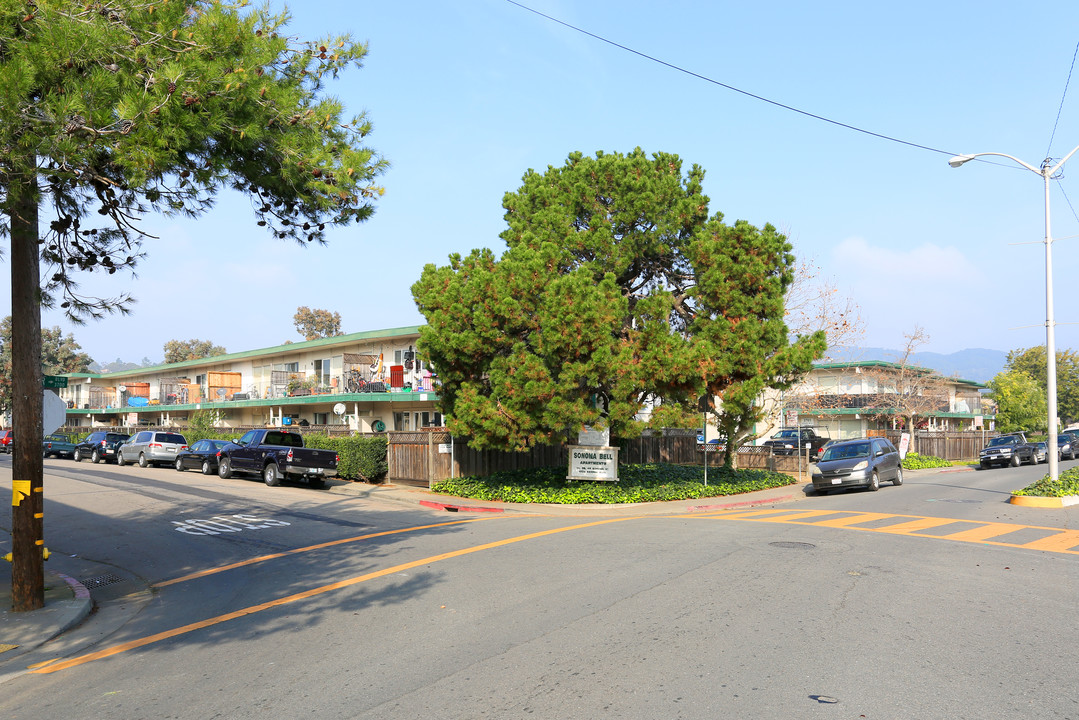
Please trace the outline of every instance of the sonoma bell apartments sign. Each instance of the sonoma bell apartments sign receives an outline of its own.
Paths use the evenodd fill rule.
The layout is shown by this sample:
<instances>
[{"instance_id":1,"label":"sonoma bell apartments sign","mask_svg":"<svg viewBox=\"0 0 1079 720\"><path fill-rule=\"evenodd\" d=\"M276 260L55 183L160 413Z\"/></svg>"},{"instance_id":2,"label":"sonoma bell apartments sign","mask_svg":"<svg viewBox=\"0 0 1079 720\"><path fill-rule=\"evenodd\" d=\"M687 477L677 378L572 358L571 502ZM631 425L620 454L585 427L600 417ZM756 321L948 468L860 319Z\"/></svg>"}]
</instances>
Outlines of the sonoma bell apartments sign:
<instances>
[{"instance_id":1,"label":"sonoma bell apartments sign","mask_svg":"<svg viewBox=\"0 0 1079 720\"><path fill-rule=\"evenodd\" d=\"M574 480L605 481L614 482L618 480L617 473L618 447L610 447L607 431L597 432L586 427L579 434L578 445L568 447L569 455L569 468L567 479Z\"/></svg>"}]
</instances>

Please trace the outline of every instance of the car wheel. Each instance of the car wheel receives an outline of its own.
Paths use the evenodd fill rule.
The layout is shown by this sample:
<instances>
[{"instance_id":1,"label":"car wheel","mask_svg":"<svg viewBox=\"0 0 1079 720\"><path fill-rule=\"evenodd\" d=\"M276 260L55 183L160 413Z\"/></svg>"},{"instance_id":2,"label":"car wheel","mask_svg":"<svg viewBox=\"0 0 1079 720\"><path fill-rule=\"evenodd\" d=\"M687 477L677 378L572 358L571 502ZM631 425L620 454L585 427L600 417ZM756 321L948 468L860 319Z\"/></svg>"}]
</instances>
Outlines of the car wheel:
<instances>
[{"instance_id":1,"label":"car wheel","mask_svg":"<svg viewBox=\"0 0 1079 720\"><path fill-rule=\"evenodd\" d=\"M202 474L209 475L213 474L213 468L209 460L204 460L202 464Z\"/></svg>"},{"instance_id":2,"label":"car wheel","mask_svg":"<svg viewBox=\"0 0 1079 720\"><path fill-rule=\"evenodd\" d=\"M1013 454L1010 461L1010 465L1013 467L1020 467L1021 461L1018 454Z\"/></svg>"},{"instance_id":3,"label":"car wheel","mask_svg":"<svg viewBox=\"0 0 1079 720\"><path fill-rule=\"evenodd\" d=\"M102 459L100 451L95 449L92 453L91 458L92 463L100 463Z\"/></svg>"},{"instance_id":4,"label":"car wheel","mask_svg":"<svg viewBox=\"0 0 1079 720\"><path fill-rule=\"evenodd\" d=\"M878 491L880 487L880 481L878 472L874 470L871 476L868 486L867 486L870 491Z\"/></svg>"},{"instance_id":5,"label":"car wheel","mask_svg":"<svg viewBox=\"0 0 1079 720\"><path fill-rule=\"evenodd\" d=\"M903 472L902 467L897 467L895 477L892 482L893 486L899 486L903 484Z\"/></svg>"},{"instance_id":6,"label":"car wheel","mask_svg":"<svg viewBox=\"0 0 1079 720\"><path fill-rule=\"evenodd\" d=\"M73 453L72 456L73 461L78 462L82 461L82 454L80 449L76 448Z\"/></svg>"},{"instance_id":7,"label":"car wheel","mask_svg":"<svg viewBox=\"0 0 1079 720\"><path fill-rule=\"evenodd\" d=\"M117 466L126 466L126 461L123 456L122 452L117 452Z\"/></svg>"},{"instance_id":8,"label":"car wheel","mask_svg":"<svg viewBox=\"0 0 1079 720\"><path fill-rule=\"evenodd\" d=\"M982 470L986 470L989 469L990 465L984 462L980 462L978 468L978 469Z\"/></svg>"},{"instance_id":9,"label":"car wheel","mask_svg":"<svg viewBox=\"0 0 1079 720\"><path fill-rule=\"evenodd\" d=\"M275 487L281 485L281 479L278 467L275 463L270 463L263 469L263 477L264 481L267 486Z\"/></svg>"},{"instance_id":10,"label":"car wheel","mask_svg":"<svg viewBox=\"0 0 1079 720\"><path fill-rule=\"evenodd\" d=\"M182 458L177 457L175 461L175 469L179 472L183 472L185 469Z\"/></svg>"},{"instance_id":11,"label":"car wheel","mask_svg":"<svg viewBox=\"0 0 1079 720\"><path fill-rule=\"evenodd\" d=\"M229 458L221 458L219 462L218 473L219 477L223 479L229 479L232 475Z\"/></svg>"},{"instance_id":12,"label":"car wheel","mask_svg":"<svg viewBox=\"0 0 1079 720\"><path fill-rule=\"evenodd\" d=\"M149 464L146 458L144 453L139 453L138 463L141 468L146 468Z\"/></svg>"}]
</instances>

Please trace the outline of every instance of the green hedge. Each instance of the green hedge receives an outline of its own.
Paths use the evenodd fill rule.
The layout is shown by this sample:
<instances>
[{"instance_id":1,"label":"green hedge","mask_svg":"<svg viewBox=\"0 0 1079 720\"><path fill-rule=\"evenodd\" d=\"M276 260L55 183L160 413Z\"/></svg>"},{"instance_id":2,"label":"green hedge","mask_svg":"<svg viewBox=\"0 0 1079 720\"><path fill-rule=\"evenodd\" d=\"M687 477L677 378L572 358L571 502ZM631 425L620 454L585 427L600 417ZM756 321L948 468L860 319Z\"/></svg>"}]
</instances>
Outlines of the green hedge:
<instances>
[{"instance_id":1,"label":"green hedge","mask_svg":"<svg viewBox=\"0 0 1079 720\"><path fill-rule=\"evenodd\" d=\"M388 471L387 454L387 440L385 436L364 437L360 436L328 436L320 434L304 434L305 446L316 448L335 450L339 454L338 476L344 479L377 482L382 480Z\"/></svg>"},{"instance_id":2,"label":"green hedge","mask_svg":"<svg viewBox=\"0 0 1079 720\"><path fill-rule=\"evenodd\" d=\"M1048 475L1020 490L1013 491L1012 495L1023 496L1052 497L1062 497L1079 495L1079 468L1073 467L1059 474L1058 482L1053 483Z\"/></svg>"},{"instance_id":3,"label":"green hedge","mask_svg":"<svg viewBox=\"0 0 1079 720\"><path fill-rule=\"evenodd\" d=\"M924 456L910 451L901 462L904 469L917 469L941 467L951 467L951 462L935 456Z\"/></svg>"},{"instance_id":4,"label":"green hedge","mask_svg":"<svg viewBox=\"0 0 1079 720\"><path fill-rule=\"evenodd\" d=\"M566 466L502 472L485 477L466 477L449 479L436 483L432 488L432 492L474 499L521 503L582 504L617 504L705 498L746 493L753 491L790 485L795 481L785 474L763 470L736 470L719 466L708 471L708 486L704 485L703 467L660 464L638 465L622 465L618 467L619 482L587 482L566 480Z\"/></svg>"}]
</instances>

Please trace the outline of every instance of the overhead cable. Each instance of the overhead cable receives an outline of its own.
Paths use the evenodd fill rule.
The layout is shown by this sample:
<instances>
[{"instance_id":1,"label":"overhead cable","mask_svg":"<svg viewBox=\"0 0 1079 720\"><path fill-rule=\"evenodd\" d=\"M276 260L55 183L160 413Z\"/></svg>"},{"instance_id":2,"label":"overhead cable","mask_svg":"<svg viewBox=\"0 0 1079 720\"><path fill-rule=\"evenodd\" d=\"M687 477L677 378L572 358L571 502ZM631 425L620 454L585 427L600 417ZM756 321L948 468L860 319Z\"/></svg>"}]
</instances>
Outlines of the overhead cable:
<instances>
[{"instance_id":1,"label":"overhead cable","mask_svg":"<svg viewBox=\"0 0 1079 720\"><path fill-rule=\"evenodd\" d=\"M888 141L949 156L954 156L959 154L938 149L864 129L782 103L741 89L639 51L596 34L534 9L514 0L506 0L508 3L570 29L640 57L682 73L746 96L798 114L867 135Z\"/></svg>"}]
</instances>

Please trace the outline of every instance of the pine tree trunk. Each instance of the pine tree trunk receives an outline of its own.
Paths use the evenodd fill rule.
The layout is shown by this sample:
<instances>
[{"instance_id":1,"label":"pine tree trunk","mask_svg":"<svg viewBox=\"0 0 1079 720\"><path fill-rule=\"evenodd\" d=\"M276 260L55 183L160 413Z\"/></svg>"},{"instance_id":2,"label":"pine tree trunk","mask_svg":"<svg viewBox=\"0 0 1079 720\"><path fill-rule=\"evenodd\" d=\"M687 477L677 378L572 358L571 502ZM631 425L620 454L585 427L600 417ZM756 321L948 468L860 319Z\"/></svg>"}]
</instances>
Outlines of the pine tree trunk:
<instances>
[{"instance_id":1,"label":"pine tree trunk","mask_svg":"<svg viewBox=\"0 0 1079 720\"><path fill-rule=\"evenodd\" d=\"M43 385L41 363L41 343L38 224L38 193L33 162L27 172L8 175L7 190L11 245L10 261L12 324L12 410L14 437L12 470L13 486L12 529L12 603L14 611L29 611L44 607L43 532L43 459L41 448L43 433Z\"/></svg>"}]
</instances>

